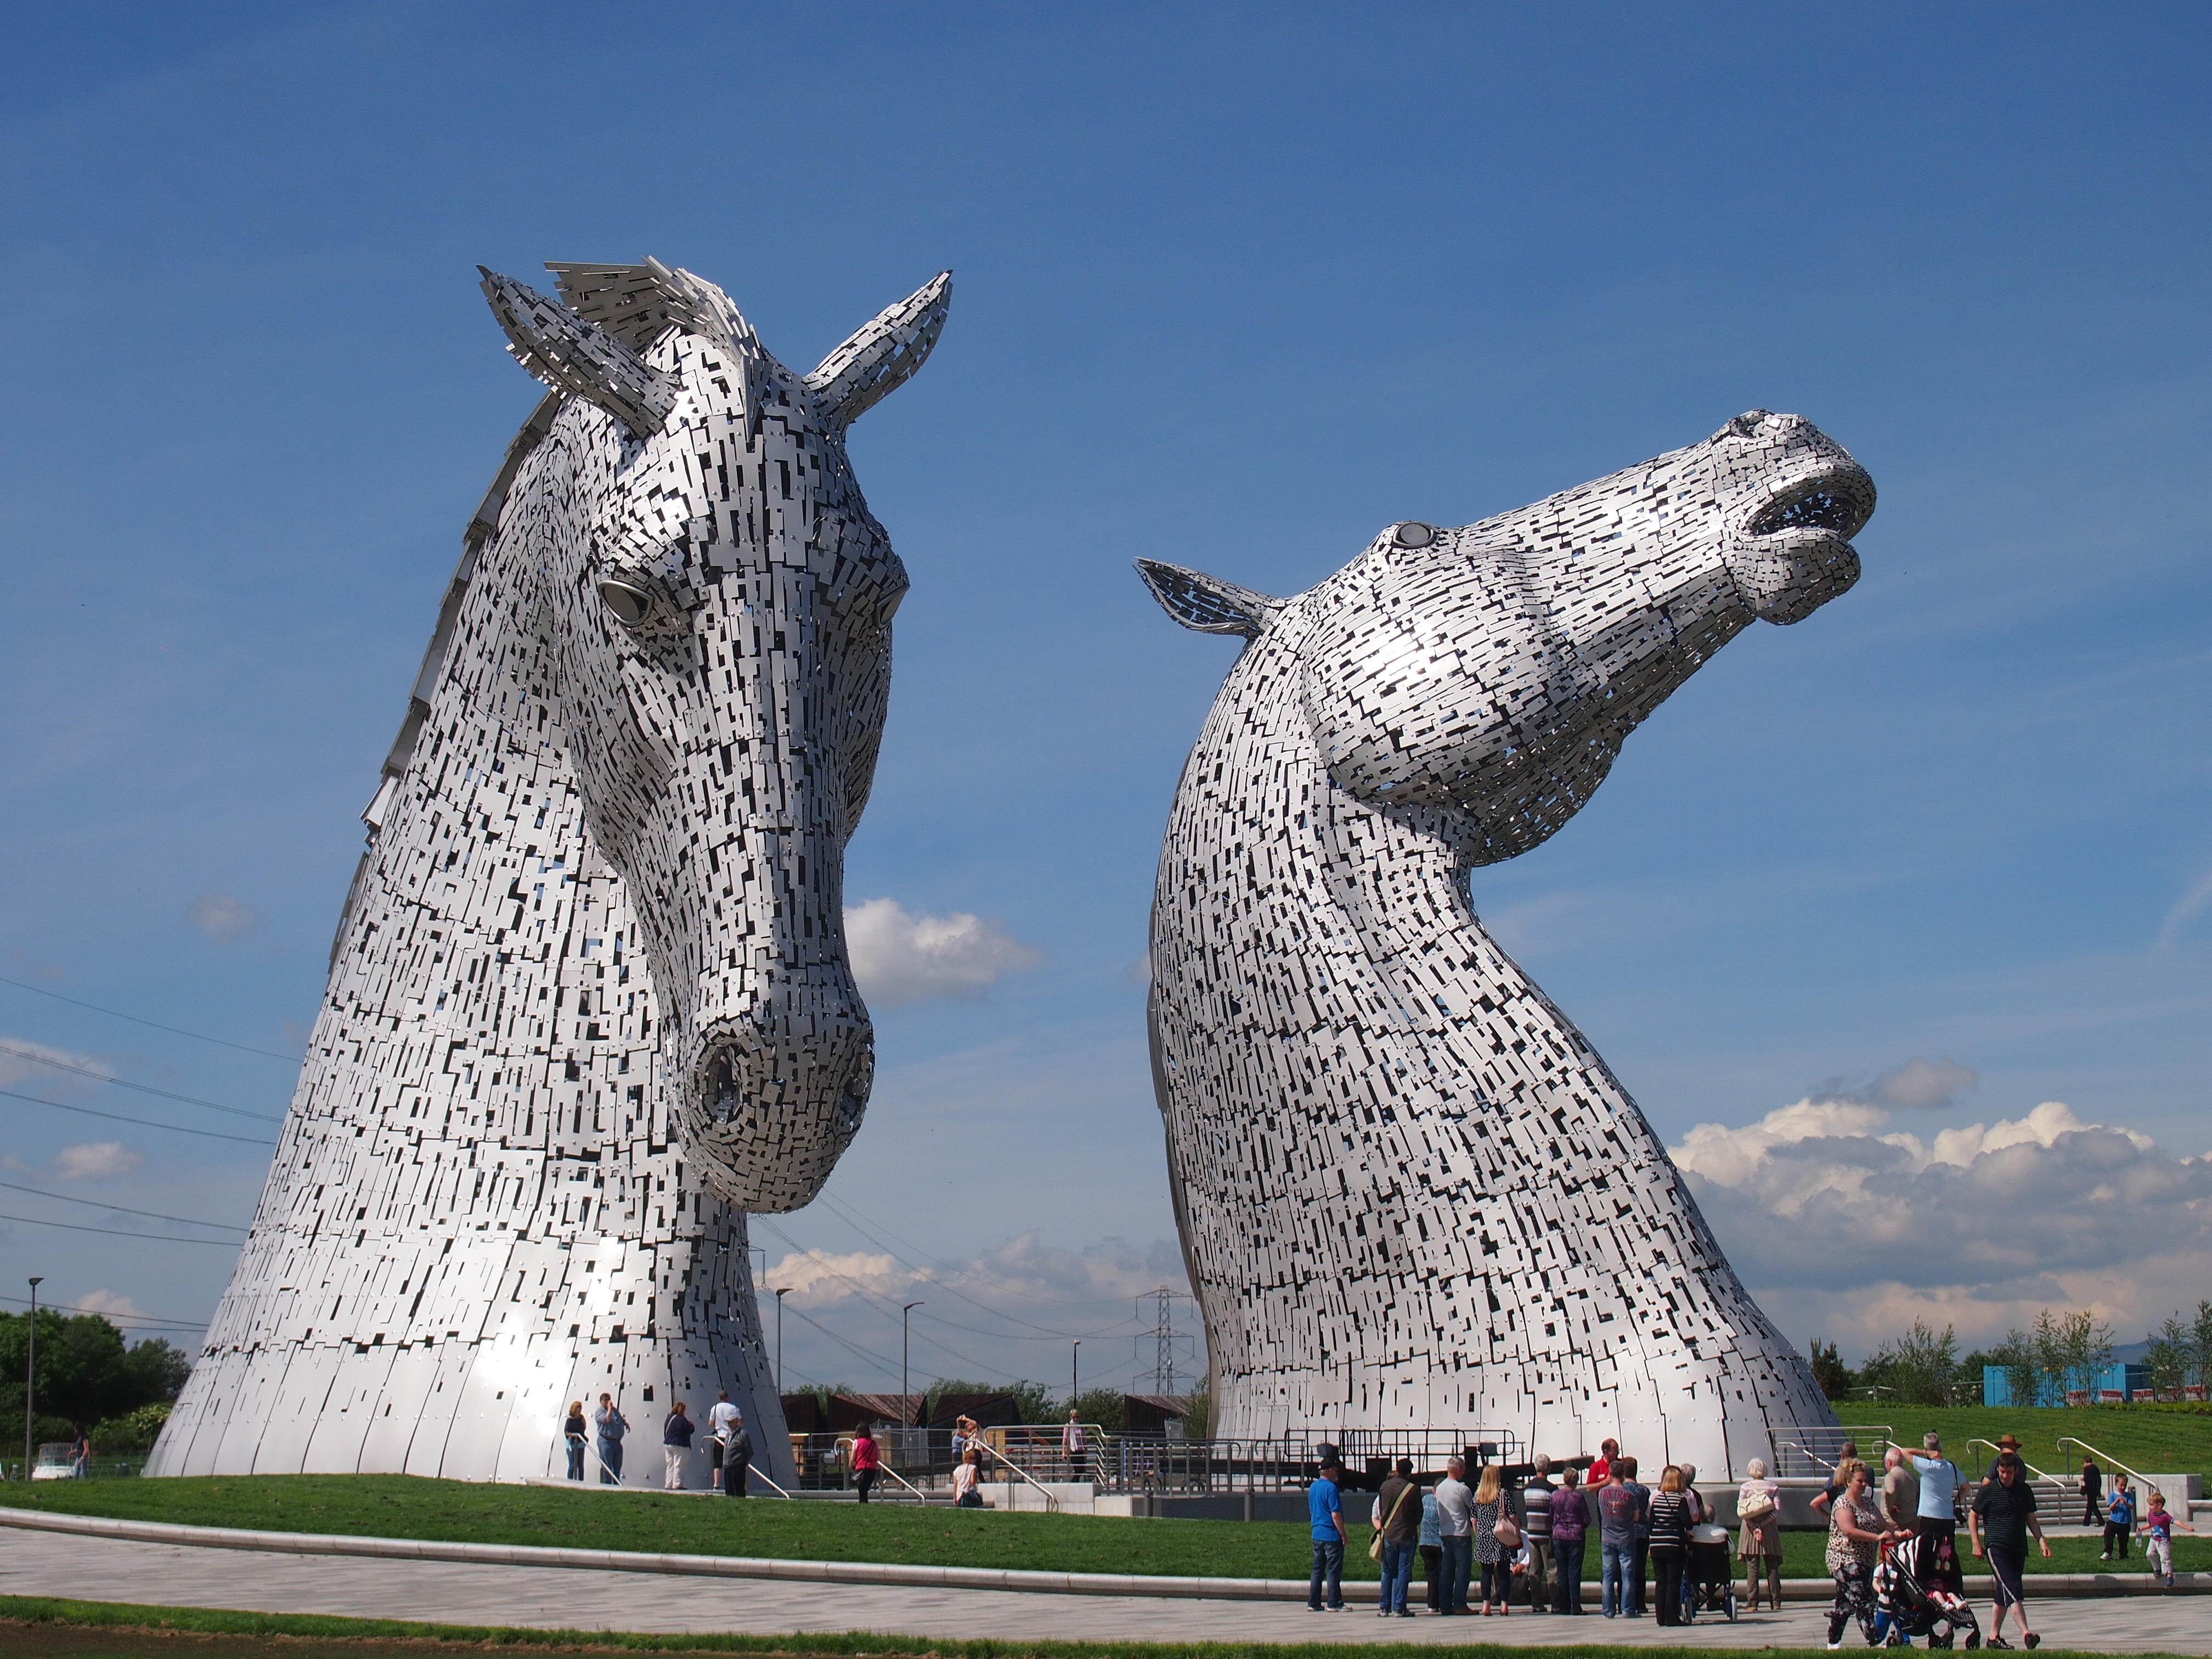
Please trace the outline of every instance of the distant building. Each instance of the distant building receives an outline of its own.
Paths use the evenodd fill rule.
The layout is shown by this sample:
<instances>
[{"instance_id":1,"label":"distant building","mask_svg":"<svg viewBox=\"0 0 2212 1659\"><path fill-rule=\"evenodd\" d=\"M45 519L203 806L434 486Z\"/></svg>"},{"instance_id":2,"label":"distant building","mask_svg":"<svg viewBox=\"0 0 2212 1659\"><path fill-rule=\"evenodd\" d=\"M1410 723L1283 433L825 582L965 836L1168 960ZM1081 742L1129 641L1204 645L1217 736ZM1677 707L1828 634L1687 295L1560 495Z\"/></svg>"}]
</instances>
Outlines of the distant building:
<instances>
[{"instance_id":1,"label":"distant building","mask_svg":"<svg viewBox=\"0 0 2212 1659\"><path fill-rule=\"evenodd\" d=\"M1191 1410L1188 1397L1150 1395L1124 1395L1125 1432L1133 1435L1157 1436L1179 1439L1184 1437L1186 1422Z\"/></svg>"},{"instance_id":2,"label":"distant building","mask_svg":"<svg viewBox=\"0 0 2212 1659\"><path fill-rule=\"evenodd\" d=\"M2037 1398L2031 1403L2014 1400L2010 1370L2004 1366L1984 1365L1983 1382L1984 1403L1986 1407L2006 1407L2024 1404L2049 1407L2073 1405L2129 1403L2139 1394L2148 1398L2150 1392L2148 1371L2142 1364L2117 1363L2088 1376L2065 1380L2046 1377L2041 1380Z\"/></svg>"}]
</instances>

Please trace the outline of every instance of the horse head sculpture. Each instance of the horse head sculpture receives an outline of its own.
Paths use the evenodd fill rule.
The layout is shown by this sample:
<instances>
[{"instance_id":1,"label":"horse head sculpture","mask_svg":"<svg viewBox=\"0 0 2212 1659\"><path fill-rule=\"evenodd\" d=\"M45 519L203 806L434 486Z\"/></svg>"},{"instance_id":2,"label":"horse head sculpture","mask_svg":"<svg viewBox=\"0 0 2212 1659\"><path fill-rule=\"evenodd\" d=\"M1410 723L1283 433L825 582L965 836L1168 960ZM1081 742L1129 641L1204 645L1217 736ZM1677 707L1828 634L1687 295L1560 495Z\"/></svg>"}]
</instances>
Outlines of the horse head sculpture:
<instances>
[{"instance_id":1,"label":"horse head sculpture","mask_svg":"<svg viewBox=\"0 0 2212 1659\"><path fill-rule=\"evenodd\" d=\"M500 535L519 540L559 669L553 700L584 789L584 812L601 850L629 884L672 1030L666 1045L679 1133L718 1194L748 1211L789 1210L813 1198L858 1127L873 1079L872 1028L845 957L842 853L868 797L887 703L893 616L908 585L902 566L863 499L845 454L848 425L921 366L943 328L951 284L945 274L880 315L804 377L774 359L719 288L651 262L641 267L554 266L573 308L487 270L483 287L518 359L568 399L512 491Z\"/></svg>"},{"instance_id":2,"label":"horse head sculpture","mask_svg":"<svg viewBox=\"0 0 2212 1659\"><path fill-rule=\"evenodd\" d=\"M1608 1433L1714 1468L1765 1449L1779 1424L1829 1420L1808 1370L1741 1289L1656 1138L1594 1050L1480 928L1469 872L1539 845L1591 798L1632 730L1723 643L1756 620L1795 623L1853 584L1860 567L1850 541L1874 511L1873 482L1846 453L1798 416L1751 410L1703 442L1466 528L1395 524L1336 575L1282 600L1172 565L1138 561L1154 596L1186 627L1248 639L1185 767L1168 826L1153 906L1150 1028L1179 1224L1208 1331L1217 1431L1231 1436L1425 1427L1509 1431L1559 1453Z\"/></svg>"}]
</instances>

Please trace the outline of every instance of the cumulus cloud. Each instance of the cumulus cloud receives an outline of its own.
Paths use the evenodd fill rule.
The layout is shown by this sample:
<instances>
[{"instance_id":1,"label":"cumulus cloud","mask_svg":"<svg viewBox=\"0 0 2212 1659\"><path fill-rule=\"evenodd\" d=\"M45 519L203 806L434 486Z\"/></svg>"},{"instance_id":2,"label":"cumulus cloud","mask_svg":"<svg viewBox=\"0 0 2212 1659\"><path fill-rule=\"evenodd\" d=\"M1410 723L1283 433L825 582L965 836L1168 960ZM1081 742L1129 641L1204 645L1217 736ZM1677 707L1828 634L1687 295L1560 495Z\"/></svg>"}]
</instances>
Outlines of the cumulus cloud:
<instances>
[{"instance_id":1,"label":"cumulus cloud","mask_svg":"<svg viewBox=\"0 0 2212 1659\"><path fill-rule=\"evenodd\" d=\"M975 995L1005 975L1027 969L1042 959L1040 952L1006 933L997 924L963 912L944 916L909 913L894 899L884 896L847 909L845 920L849 962L862 992L872 1004L890 1008L937 999L959 1000Z\"/></svg>"},{"instance_id":2,"label":"cumulus cloud","mask_svg":"<svg viewBox=\"0 0 2212 1659\"><path fill-rule=\"evenodd\" d=\"M191 905L186 915L191 925L218 944L232 944L251 929L258 918L255 910L234 896L227 894L204 894Z\"/></svg>"},{"instance_id":3,"label":"cumulus cloud","mask_svg":"<svg viewBox=\"0 0 2212 1659\"><path fill-rule=\"evenodd\" d=\"M1955 1324L1969 1346L1995 1340L2045 1304L2093 1308L2124 1330L2146 1328L2212 1276L2212 1156L2180 1156L2128 1128L2084 1122L2065 1103L2045 1102L2019 1119L1942 1129L1929 1138L1894 1129L1891 1108L1863 1098L1804 1099L1744 1127L1699 1124L1671 1152L1740 1275L1796 1334L1856 1335L1868 1346L1918 1317Z\"/></svg>"},{"instance_id":4,"label":"cumulus cloud","mask_svg":"<svg viewBox=\"0 0 2212 1659\"><path fill-rule=\"evenodd\" d=\"M67 1146L55 1155L54 1166L57 1176L63 1180L100 1180L127 1173L143 1165L143 1156L118 1141L109 1140Z\"/></svg>"},{"instance_id":5,"label":"cumulus cloud","mask_svg":"<svg viewBox=\"0 0 2212 1659\"><path fill-rule=\"evenodd\" d=\"M1185 1268L1177 1249L1164 1240L1141 1250L1126 1240L1110 1240L1081 1249L1047 1245L1035 1231L1014 1237L996 1249L957 1262L908 1267L890 1254L836 1254L817 1250L792 1251L770 1268L765 1283L775 1288L791 1287L795 1301L815 1309L848 1300L906 1298L906 1293L935 1285L951 1286L988 1304L1001 1297L1054 1302L1113 1304L1168 1284L1178 1291L1188 1288Z\"/></svg>"},{"instance_id":6,"label":"cumulus cloud","mask_svg":"<svg viewBox=\"0 0 2212 1659\"><path fill-rule=\"evenodd\" d=\"M131 1297L104 1289L96 1289L76 1297L71 1304L85 1311L124 1318L147 1318L145 1312Z\"/></svg>"},{"instance_id":7,"label":"cumulus cloud","mask_svg":"<svg viewBox=\"0 0 2212 1659\"><path fill-rule=\"evenodd\" d=\"M1978 1073L1973 1068L1960 1065L1947 1057L1933 1061L1917 1056L1861 1086L1850 1079L1836 1079L1818 1086L1812 1097L1825 1101L1854 1102L1881 1107L1930 1109L1950 1105L1959 1095L1978 1086Z\"/></svg>"}]
</instances>

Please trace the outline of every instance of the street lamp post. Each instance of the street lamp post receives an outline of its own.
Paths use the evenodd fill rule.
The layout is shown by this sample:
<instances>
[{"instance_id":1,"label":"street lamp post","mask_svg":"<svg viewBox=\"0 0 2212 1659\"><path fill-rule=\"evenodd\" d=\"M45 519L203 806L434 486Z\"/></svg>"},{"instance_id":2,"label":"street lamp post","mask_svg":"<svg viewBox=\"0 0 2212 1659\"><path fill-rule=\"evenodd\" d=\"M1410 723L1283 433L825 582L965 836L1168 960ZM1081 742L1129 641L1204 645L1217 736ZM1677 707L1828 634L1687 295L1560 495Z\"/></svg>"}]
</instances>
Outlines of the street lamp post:
<instances>
[{"instance_id":1,"label":"street lamp post","mask_svg":"<svg viewBox=\"0 0 2212 1659\"><path fill-rule=\"evenodd\" d=\"M1074 1339L1073 1344L1071 1357L1071 1388L1070 1404L1071 1411L1077 1410L1079 1395L1079 1351L1081 1339Z\"/></svg>"},{"instance_id":2,"label":"street lamp post","mask_svg":"<svg viewBox=\"0 0 2212 1659\"><path fill-rule=\"evenodd\" d=\"M26 1449L22 1478L27 1482L32 1475L34 1433L35 1342L36 1291L44 1276L31 1276L28 1280L30 1290L30 1310L27 1346L27 1350L26 1393Z\"/></svg>"},{"instance_id":3,"label":"street lamp post","mask_svg":"<svg viewBox=\"0 0 2212 1659\"><path fill-rule=\"evenodd\" d=\"M906 1419L911 1409L909 1388L908 1342L908 1316L913 1309L926 1304L921 1300L905 1305L902 1312L902 1383L901 1398L902 1429L910 1426ZM901 1444L903 1451L903 1435Z\"/></svg>"},{"instance_id":4,"label":"street lamp post","mask_svg":"<svg viewBox=\"0 0 2212 1659\"><path fill-rule=\"evenodd\" d=\"M776 1333L775 1383L779 1397L782 1395L781 1376L782 1331L781 1316L783 1310L783 1299L794 1287L786 1287L773 1291L776 1299Z\"/></svg>"}]
</instances>

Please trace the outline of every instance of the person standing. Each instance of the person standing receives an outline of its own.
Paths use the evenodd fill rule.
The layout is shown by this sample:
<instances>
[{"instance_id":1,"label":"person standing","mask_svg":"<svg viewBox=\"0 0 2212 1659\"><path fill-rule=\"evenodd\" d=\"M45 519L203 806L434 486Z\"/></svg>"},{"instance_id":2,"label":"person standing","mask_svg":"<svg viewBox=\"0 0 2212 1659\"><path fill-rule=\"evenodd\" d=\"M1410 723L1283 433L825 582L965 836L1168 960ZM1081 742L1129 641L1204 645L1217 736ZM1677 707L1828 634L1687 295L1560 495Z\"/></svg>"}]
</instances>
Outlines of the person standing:
<instances>
[{"instance_id":1,"label":"person standing","mask_svg":"<svg viewBox=\"0 0 2212 1659\"><path fill-rule=\"evenodd\" d=\"M1875 1625L1877 1608L1871 1579L1879 1548L1887 1535L1877 1505L1869 1495L1866 1467L1854 1457L1840 1462L1836 1471L1843 1487L1831 1505L1826 1564L1836 1583L1835 1601L1829 1615L1826 1645L1831 1651L1839 1648L1844 1626L1856 1617L1870 1646L1875 1643Z\"/></svg>"},{"instance_id":2,"label":"person standing","mask_svg":"<svg viewBox=\"0 0 2212 1659\"><path fill-rule=\"evenodd\" d=\"M1987 1559L1994 1584L1995 1614L1988 1647L2009 1648L2002 1635L2007 1610L2016 1607L2023 1644L2033 1650L2041 1639L2029 1626L2024 1598L2024 1571L2027 1539L2032 1534L2047 1559L2052 1553L2040 1529L2033 1487L2023 1478L2024 1464L2017 1455L2008 1452L1999 1456L1994 1478L1984 1481L1975 1494L1968 1516L1973 1554Z\"/></svg>"},{"instance_id":3,"label":"person standing","mask_svg":"<svg viewBox=\"0 0 2212 1659\"><path fill-rule=\"evenodd\" d=\"M1887 1526L1910 1532L1915 1528L1918 1500L1918 1480L1902 1448L1891 1444L1884 1454L1885 1472L1881 1488L1881 1506Z\"/></svg>"},{"instance_id":4,"label":"person standing","mask_svg":"<svg viewBox=\"0 0 2212 1659\"><path fill-rule=\"evenodd\" d=\"M2112 1479L2112 1493L2106 1510L2103 1537L2104 1551L2100 1559L2125 1560L2128 1555L2128 1544L2136 1522L2136 1498L2125 1474L2116 1471Z\"/></svg>"},{"instance_id":5,"label":"person standing","mask_svg":"<svg viewBox=\"0 0 2212 1659\"><path fill-rule=\"evenodd\" d=\"M1627 1489L1624 1470L1618 1462L1612 1464L1610 1477L1595 1498L1601 1532L1601 1612L1605 1618L1616 1618L1629 1610L1627 1576L1634 1557L1635 1537L1641 1510L1635 1493Z\"/></svg>"},{"instance_id":6,"label":"person standing","mask_svg":"<svg viewBox=\"0 0 2212 1659\"><path fill-rule=\"evenodd\" d=\"M1620 1445L1616 1439L1607 1438L1601 1441L1600 1455L1589 1463L1584 1483L1587 1490L1592 1492L1601 1491L1610 1480L1613 1462L1620 1455Z\"/></svg>"},{"instance_id":7,"label":"person standing","mask_svg":"<svg viewBox=\"0 0 2212 1659\"><path fill-rule=\"evenodd\" d=\"M1625 1488L1636 1498L1638 1508L1628 1576L1629 1596L1628 1613L1632 1618L1645 1616L1652 1489L1638 1480L1638 1460L1631 1455L1616 1459Z\"/></svg>"},{"instance_id":8,"label":"person standing","mask_svg":"<svg viewBox=\"0 0 2212 1659\"><path fill-rule=\"evenodd\" d=\"M726 1389L718 1390L718 1400L708 1413L709 1447L711 1465L710 1483L717 1491L721 1490L724 1449L741 1417L738 1408L731 1402Z\"/></svg>"},{"instance_id":9,"label":"person standing","mask_svg":"<svg viewBox=\"0 0 2212 1659\"><path fill-rule=\"evenodd\" d=\"M850 1463L860 1503L864 1504L869 1501L870 1493L878 1477L880 1461L878 1448L868 1425L864 1423L855 1433L850 1445Z\"/></svg>"},{"instance_id":10,"label":"person standing","mask_svg":"<svg viewBox=\"0 0 2212 1659\"><path fill-rule=\"evenodd\" d=\"M1413 1480L1412 1462L1402 1458L1397 1461L1394 1474L1383 1481L1378 1494L1379 1530L1382 1547L1380 1617L1413 1617L1407 1606L1412 1566L1419 1538L1421 1521L1420 1489Z\"/></svg>"},{"instance_id":11,"label":"person standing","mask_svg":"<svg viewBox=\"0 0 2212 1659\"><path fill-rule=\"evenodd\" d=\"M1653 1497L1649 1514L1649 1552L1657 1577L1654 1591L1657 1624L1670 1626L1683 1625L1684 1588L1692 1514L1682 1468L1670 1465L1662 1472L1659 1492Z\"/></svg>"},{"instance_id":12,"label":"person standing","mask_svg":"<svg viewBox=\"0 0 2212 1659\"><path fill-rule=\"evenodd\" d=\"M1420 1493L1421 1516L1419 1535L1419 1548L1426 1579L1426 1604L1431 1614L1442 1612L1441 1589L1442 1552L1439 1511L1434 1491L1424 1488Z\"/></svg>"},{"instance_id":13,"label":"person standing","mask_svg":"<svg viewBox=\"0 0 2212 1659\"><path fill-rule=\"evenodd\" d=\"M584 1480L584 1460L588 1449L590 1428L585 1413L583 1402L580 1400L570 1403L563 1429L563 1435L567 1456L567 1480L580 1482Z\"/></svg>"},{"instance_id":14,"label":"person standing","mask_svg":"<svg viewBox=\"0 0 2212 1659\"><path fill-rule=\"evenodd\" d=\"M686 1414L685 1402L678 1401L664 1425L664 1490L684 1490L685 1466L688 1462L695 1427Z\"/></svg>"},{"instance_id":15,"label":"person standing","mask_svg":"<svg viewBox=\"0 0 2212 1659\"><path fill-rule=\"evenodd\" d=\"M749 1496L748 1488L750 1465L754 1451L753 1443L740 1412L730 1423L723 1453L721 1490L726 1497L745 1498Z\"/></svg>"},{"instance_id":16,"label":"person standing","mask_svg":"<svg viewBox=\"0 0 2212 1659\"><path fill-rule=\"evenodd\" d=\"M2101 1521L2103 1482L2101 1470L2093 1456L2085 1454L2081 1475L2081 1486L2084 1506L2082 1526L2098 1526Z\"/></svg>"},{"instance_id":17,"label":"person standing","mask_svg":"<svg viewBox=\"0 0 2212 1659\"><path fill-rule=\"evenodd\" d=\"M602 1392L593 1419L597 1432L598 1455L601 1466L600 1484L619 1485L623 1468L623 1441L629 1427L626 1419L615 1406L611 1394Z\"/></svg>"},{"instance_id":18,"label":"person standing","mask_svg":"<svg viewBox=\"0 0 2212 1659\"><path fill-rule=\"evenodd\" d=\"M2165 1588L2172 1589L2174 1580L2172 1549L2172 1531L2176 1526L2193 1534L2197 1530L2191 1524L2177 1520L2167 1511L2163 1492L2153 1487L2148 1493L2147 1511L2139 1525L2145 1534L2144 1543L2145 1555L2152 1574Z\"/></svg>"},{"instance_id":19,"label":"person standing","mask_svg":"<svg viewBox=\"0 0 2212 1659\"><path fill-rule=\"evenodd\" d=\"M1571 1463L1562 1469L1560 1487L1550 1498L1552 1538L1555 1580L1554 1611L1560 1615L1582 1615L1582 1572L1589 1516L1585 1496L1577 1487L1578 1474Z\"/></svg>"},{"instance_id":20,"label":"person standing","mask_svg":"<svg viewBox=\"0 0 2212 1659\"><path fill-rule=\"evenodd\" d=\"M1079 1419L1079 1411L1072 1406L1061 1435L1063 1455L1068 1468L1068 1480L1074 1480L1081 1478L1081 1472L1087 1462L1085 1431Z\"/></svg>"},{"instance_id":21,"label":"person standing","mask_svg":"<svg viewBox=\"0 0 2212 1659\"><path fill-rule=\"evenodd\" d=\"M1556 1489L1549 1478L1551 1462L1547 1455L1540 1453L1534 1459L1533 1472L1522 1493L1522 1528L1528 1553L1527 1578L1531 1613L1548 1613L1550 1598L1549 1579L1552 1556L1550 1498Z\"/></svg>"},{"instance_id":22,"label":"person standing","mask_svg":"<svg viewBox=\"0 0 2212 1659\"><path fill-rule=\"evenodd\" d=\"M1438 1483L1436 1492L1439 1516L1438 1528L1443 1554L1443 1615L1467 1615L1473 1553L1472 1522L1474 1492L1464 1483L1465 1460L1455 1456L1447 1461L1445 1479Z\"/></svg>"},{"instance_id":23,"label":"person standing","mask_svg":"<svg viewBox=\"0 0 2212 1659\"><path fill-rule=\"evenodd\" d=\"M1324 1591L1327 1611L1342 1611L1341 1577L1346 1535L1344 1525L1340 1482L1342 1470L1333 1458L1322 1462L1317 1478L1308 1487L1311 1562L1308 1608L1316 1613L1324 1610Z\"/></svg>"},{"instance_id":24,"label":"person standing","mask_svg":"<svg viewBox=\"0 0 2212 1659\"><path fill-rule=\"evenodd\" d=\"M1946 1588L1954 1595L1962 1593L1963 1577L1957 1562L1955 1544L1959 1492L1962 1479L1959 1468L1942 1455L1941 1435L1932 1430L1924 1436L1923 1452L1907 1454L1919 1480L1919 1492L1914 1532L1922 1540L1922 1577L1923 1583L1929 1582L1930 1572L1942 1575ZM1949 1562L1948 1568L1936 1565L1938 1559Z\"/></svg>"},{"instance_id":25,"label":"person standing","mask_svg":"<svg viewBox=\"0 0 2212 1659\"><path fill-rule=\"evenodd\" d=\"M1508 1512L1500 1466L1492 1462L1483 1467L1469 1515L1474 1561L1479 1570L1483 1616L1510 1614L1510 1559L1520 1541ZM1506 1547L1500 1535L1500 1519L1514 1534L1511 1547Z\"/></svg>"},{"instance_id":26,"label":"person standing","mask_svg":"<svg viewBox=\"0 0 2212 1659\"><path fill-rule=\"evenodd\" d=\"M1760 1581L1763 1571L1772 1610L1779 1613L1782 1550L1778 1483L1767 1477L1767 1463L1755 1457L1747 1463L1747 1477L1741 1485L1737 1498L1737 1512L1741 1526L1739 1553L1746 1566L1745 1599L1749 1611L1756 1613L1760 1607Z\"/></svg>"}]
</instances>

